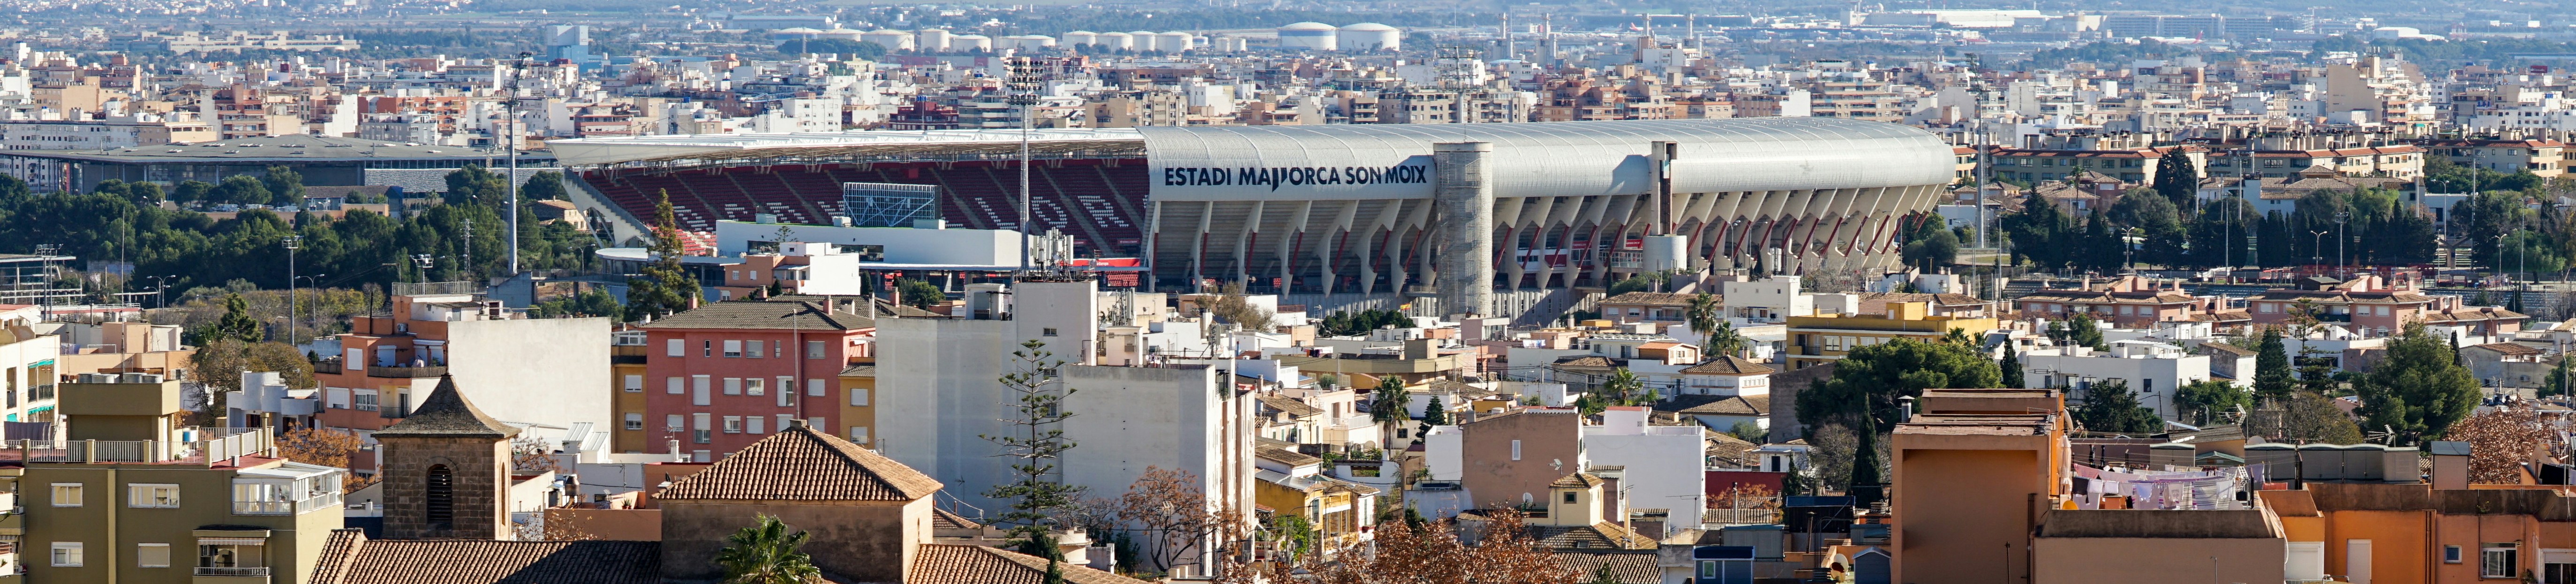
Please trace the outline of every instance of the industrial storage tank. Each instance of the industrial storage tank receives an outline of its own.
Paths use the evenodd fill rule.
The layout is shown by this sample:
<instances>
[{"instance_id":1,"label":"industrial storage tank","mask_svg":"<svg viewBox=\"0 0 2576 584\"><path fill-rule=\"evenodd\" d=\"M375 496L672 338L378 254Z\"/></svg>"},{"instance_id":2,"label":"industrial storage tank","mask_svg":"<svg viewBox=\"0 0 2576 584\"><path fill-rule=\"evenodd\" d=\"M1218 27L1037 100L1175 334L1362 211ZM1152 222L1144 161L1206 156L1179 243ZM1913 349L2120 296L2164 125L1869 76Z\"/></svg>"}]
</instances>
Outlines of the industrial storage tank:
<instances>
[{"instance_id":1,"label":"industrial storage tank","mask_svg":"<svg viewBox=\"0 0 2576 584\"><path fill-rule=\"evenodd\" d=\"M1193 48L1194 35L1183 32L1166 32L1156 35L1159 50L1171 53L1177 53L1187 51Z\"/></svg>"},{"instance_id":2,"label":"industrial storage tank","mask_svg":"<svg viewBox=\"0 0 2576 584\"><path fill-rule=\"evenodd\" d=\"M948 38L948 49L957 52L991 51L995 47L994 39L983 35L970 35L955 35Z\"/></svg>"},{"instance_id":3,"label":"industrial storage tank","mask_svg":"<svg viewBox=\"0 0 2576 584\"><path fill-rule=\"evenodd\" d=\"M1056 47L1058 43L1055 38L1042 35L1014 35L1002 38L1003 46L1018 51L1027 52L1040 51Z\"/></svg>"},{"instance_id":4,"label":"industrial storage tank","mask_svg":"<svg viewBox=\"0 0 2576 584\"><path fill-rule=\"evenodd\" d=\"M913 34L901 31L879 29L862 33L858 40L875 43L890 51L912 50L915 46L915 40Z\"/></svg>"},{"instance_id":5,"label":"industrial storage tank","mask_svg":"<svg viewBox=\"0 0 2576 584\"><path fill-rule=\"evenodd\" d=\"M1402 35L1400 29L1379 23L1358 23L1343 27L1338 30L1338 49L1346 51L1361 52L1383 50L1393 51L1399 49Z\"/></svg>"},{"instance_id":6,"label":"industrial storage tank","mask_svg":"<svg viewBox=\"0 0 2576 584\"><path fill-rule=\"evenodd\" d=\"M1330 51L1336 49L1339 29L1331 25L1315 22L1298 22L1276 29L1281 49Z\"/></svg>"},{"instance_id":7,"label":"industrial storage tank","mask_svg":"<svg viewBox=\"0 0 2576 584\"><path fill-rule=\"evenodd\" d=\"M924 29L917 32L916 37L916 47L923 51L945 51L949 49L951 36L950 31L943 29Z\"/></svg>"},{"instance_id":8,"label":"industrial storage tank","mask_svg":"<svg viewBox=\"0 0 2576 584\"><path fill-rule=\"evenodd\" d=\"M1063 34L1060 45L1070 47L1097 44L1100 35L1094 32L1086 31L1074 31Z\"/></svg>"},{"instance_id":9,"label":"industrial storage tank","mask_svg":"<svg viewBox=\"0 0 2576 584\"><path fill-rule=\"evenodd\" d=\"M1097 44L1100 48L1112 50L1121 50L1134 49L1134 39L1128 33L1120 32L1099 33Z\"/></svg>"}]
</instances>

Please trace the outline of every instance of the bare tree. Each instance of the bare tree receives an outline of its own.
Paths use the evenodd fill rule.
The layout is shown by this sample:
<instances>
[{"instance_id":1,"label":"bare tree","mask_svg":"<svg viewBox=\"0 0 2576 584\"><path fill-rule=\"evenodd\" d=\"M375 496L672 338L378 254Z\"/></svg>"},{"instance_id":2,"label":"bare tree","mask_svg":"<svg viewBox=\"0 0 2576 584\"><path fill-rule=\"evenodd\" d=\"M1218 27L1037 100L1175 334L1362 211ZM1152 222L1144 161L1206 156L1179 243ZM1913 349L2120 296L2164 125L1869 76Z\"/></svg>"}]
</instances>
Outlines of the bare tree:
<instances>
[{"instance_id":1,"label":"bare tree","mask_svg":"<svg viewBox=\"0 0 2576 584\"><path fill-rule=\"evenodd\" d=\"M1207 500L1195 475L1185 470L1149 466L1118 500L1118 516L1130 531L1141 536L1139 541L1151 554L1140 557L1149 561L1151 569L1167 573L1176 566L1196 563L1195 558L1209 541L1232 533L1240 527L1242 519L1232 510L1215 508Z\"/></svg>"},{"instance_id":2,"label":"bare tree","mask_svg":"<svg viewBox=\"0 0 2576 584\"><path fill-rule=\"evenodd\" d=\"M1243 285L1239 283L1229 283L1220 288L1219 295L1208 304L1207 310L1225 321L1237 324L1242 330L1264 332L1271 331L1274 314L1270 311L1254 305L1246 298Z\"/></svg>"},{"instance_id":3,"label":"bare tree","mask_svg":"<svg viewBox=\"0 0 2576 584\"><path fill-rule=\"evenodd\" d=\"M2548 453L2556 429L2531 409L2506 409L2498 408L2474 415L2455 424L2448 431L2447 438L2471 443L2469 482L2476 484L2516 484L2521 482L2521 466Z\"/></svg>"},{"instance_id":4,"label":"bare tree","mask_svg":"<svg viewBox=\"0 0 2576 584\"><path fill-rule=\"evenodd\" d=\"M1399 519L1378 524L1372 549L1346 548L1332 562L1311 562L1306 567L1318 584L1456 584L1502 582L1538 584L1573 584L1583 577L1559 561L1553 553L1532 537L1521 513L1508 508L1489 512L1482 535L1474 546L1463 544L1449 523L1435 522L1414 523Z\"/></svg>"},{"instance_id":5,"label":"bare tree","mask_svg":"<svg viewBox=\"0 0 2576 584\"><path fill-rule=\"evenodd\" d=\"M560 473L569 472L554 455L553 444L541 437L527 434L523 434L511 440L512 464L514 472L531 474L550 471Z\"/></svg>"}]
</instances>

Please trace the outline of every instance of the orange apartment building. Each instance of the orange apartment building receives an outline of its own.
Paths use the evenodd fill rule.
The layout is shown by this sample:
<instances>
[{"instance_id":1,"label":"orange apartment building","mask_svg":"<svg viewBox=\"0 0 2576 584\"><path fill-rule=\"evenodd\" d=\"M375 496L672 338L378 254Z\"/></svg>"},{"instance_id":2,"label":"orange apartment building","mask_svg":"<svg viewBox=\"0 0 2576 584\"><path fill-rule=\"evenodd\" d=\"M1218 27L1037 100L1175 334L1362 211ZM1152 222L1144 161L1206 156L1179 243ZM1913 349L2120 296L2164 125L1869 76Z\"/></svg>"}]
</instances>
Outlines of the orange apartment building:
<instances>
[{"instance_id":1,"label":"orange apartment building","mask_svg":"<svg viewBox=\"0 0 2576 584\"><path fill-rule=\"evenodd\" d=\"M2029 582L2034 564L2031 555L2034 529L2053 497L2062 493L2069 461L2067 438L2071 423L2065 414L2064 395L2055 389L1931 389L1916 400L1920 411L1894 429L1890 448L1893 557L1890 565L1894 582Z\"/></svg>"},{"instance_id":2,"label":"orange apartment building","mask_svg":"<svg viewBox=\"0 0 2576 584\"><path fill-rule=\"evenodd\" d=\"M2209 321L2240 324L2246 320L2244 313L2227 311L2217 297L2195 297L2181 290L2179 281L2160 282L2136 276L2125 276L2099 284L2087 281L2070 288L2048 288L2014 299L2015 306L2024 317L2066 319L2080 312L2119 328L2145 328L2159 322Z\"/></svg>"},{"instance_id":3,"label":"orange apartment building","mask_svg":"<svg viewBox=\"0 0 2576 584\"><path fill-rule=\"evenodd\" d=\"M2495 307L2467 306L2460 297L2424 294L2411 279L2393 282L2379 275L2362 274L2345 281L2319 277L2301 280L2296 288L2272 290L2247 298L2247 310L2254 324L2275 324L2290 321L2304 303L2314 308L2317 321L2346 327L2366 336L2388 336L2402 331L2408 322L2466 327L2474 334L2486 336L2506 335L2518 331L2529 316Z\"/></svg>"}]
</instances>

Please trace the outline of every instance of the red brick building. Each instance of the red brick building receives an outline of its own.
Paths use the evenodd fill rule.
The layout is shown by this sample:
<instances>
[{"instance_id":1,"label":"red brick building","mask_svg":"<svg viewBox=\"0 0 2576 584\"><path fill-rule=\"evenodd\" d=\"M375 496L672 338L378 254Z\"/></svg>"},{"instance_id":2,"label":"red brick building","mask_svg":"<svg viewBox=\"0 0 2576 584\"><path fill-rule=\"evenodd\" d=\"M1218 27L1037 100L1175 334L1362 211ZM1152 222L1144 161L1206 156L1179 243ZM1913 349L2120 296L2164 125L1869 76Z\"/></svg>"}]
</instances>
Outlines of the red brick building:
<instances>
[{"instance_id":1,"label":"red brick building","mask_svg":"<svg viewBox=\"0 0 2576 584\"><path fill-rule=\"evenodd\" d=\"M628 383L620 390L645 392L647 452L666 452L675 440L679 451L696 455L733 452L789 426L791 420L805 420L813 428L833 428L841 404L869 398L844 391L838 377L851 364L872 361L873 318L865 299L850 297L789 296L766 300L742 300L712 303L641 326L647 332L645 377L640 385Z\"/></svg>"}]
</instances>

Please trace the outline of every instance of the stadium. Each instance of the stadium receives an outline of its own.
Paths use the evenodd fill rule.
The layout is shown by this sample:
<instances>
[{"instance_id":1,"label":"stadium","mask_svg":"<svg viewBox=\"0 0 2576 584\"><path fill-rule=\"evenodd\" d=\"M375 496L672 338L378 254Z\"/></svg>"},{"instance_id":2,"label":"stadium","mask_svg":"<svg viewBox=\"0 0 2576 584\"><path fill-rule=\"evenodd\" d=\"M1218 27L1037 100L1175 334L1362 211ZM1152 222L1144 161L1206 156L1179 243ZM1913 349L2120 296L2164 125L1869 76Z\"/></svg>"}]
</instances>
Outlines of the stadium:
<instances>
[{"instance_id":1,"label":"stadium","mask_svg":"<svg viewBox=\"0 0 2576 584\"><path fill-rule=\"evenodd\" d=\"M1899 125L1822 117L1494 124L1165 127L1031 131L1031 231L1058 230L1075 238L1079 257L1141 257L1151 274L1144 287L1181 292L1223 282L1242 282L1251 291L1294 295L1435 296L1452 312L1506 313L1557 291L1600 286L1641 270L1701 267L1779 272L1894 265L1896 219L1930 209L1954 177L1951 148L1926 131ZM907 226L906 218L938 218L961 228L1017 230L1020 132L1013 130L922 130L585 138L550 143L590 206L612 219L615 241L635 242L660 193L668 193L683 229L705 232L719 219L750 221L764 214L781 223ZM930 203L891 213L845 191L845 182L930 185Z\"/></svg>"}]
</instances>

